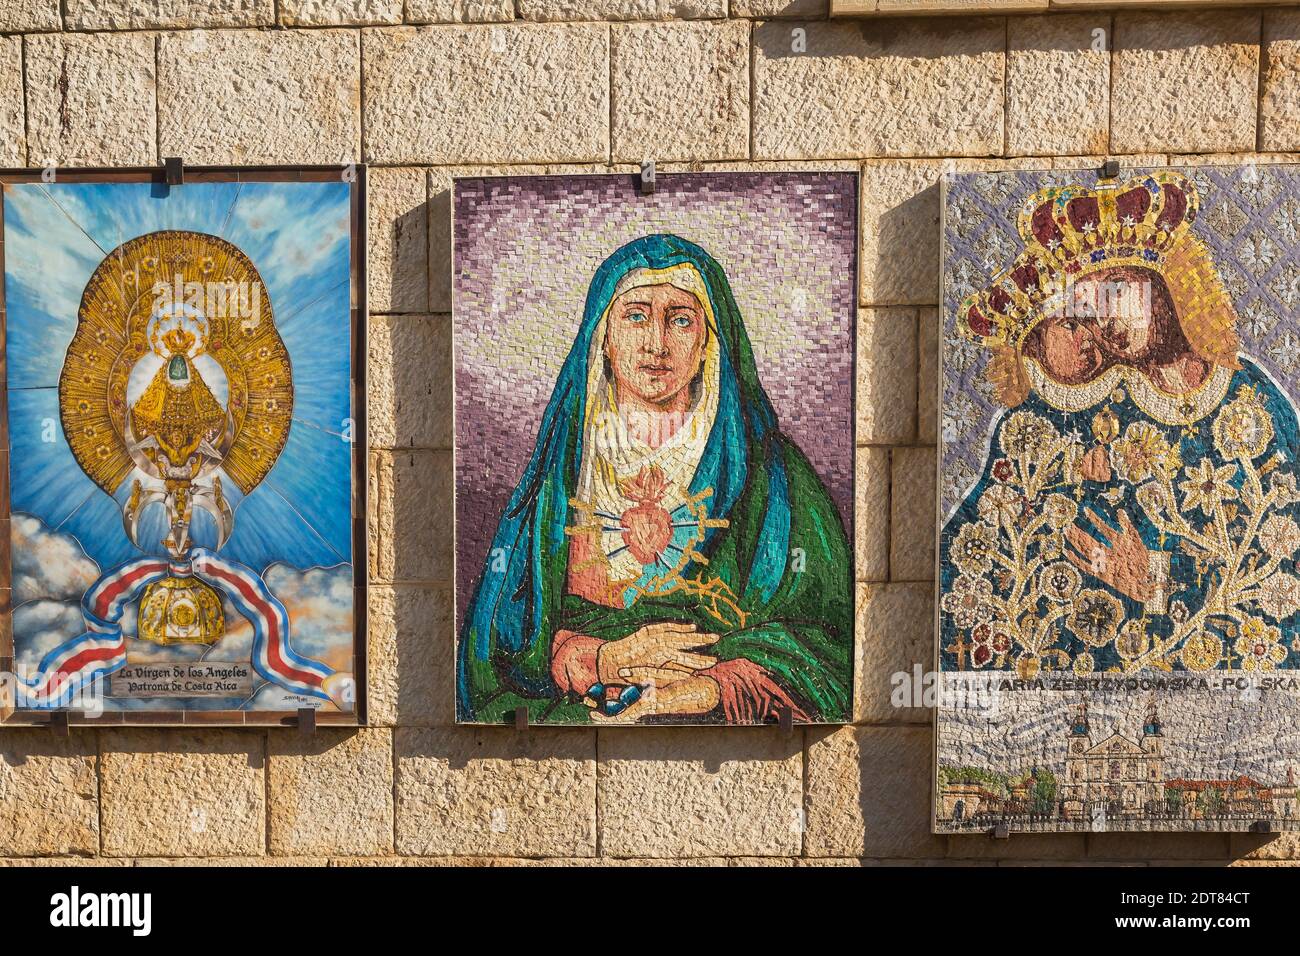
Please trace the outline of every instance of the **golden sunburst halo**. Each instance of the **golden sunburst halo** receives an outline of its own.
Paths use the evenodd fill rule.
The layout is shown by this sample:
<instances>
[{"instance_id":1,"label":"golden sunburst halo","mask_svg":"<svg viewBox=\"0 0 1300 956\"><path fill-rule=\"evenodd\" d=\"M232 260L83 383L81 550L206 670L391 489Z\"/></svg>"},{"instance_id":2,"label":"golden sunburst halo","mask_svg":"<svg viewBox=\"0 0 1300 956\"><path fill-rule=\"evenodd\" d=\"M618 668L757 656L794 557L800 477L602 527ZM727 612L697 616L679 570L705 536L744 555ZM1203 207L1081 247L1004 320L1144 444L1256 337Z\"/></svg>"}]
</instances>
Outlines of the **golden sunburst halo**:
<instances>
[{"instance_id":1,"label":"golden sunburst halo","mask_svg":"<svg viewBox=\"0 0 1300 956\"><path fill-rule=\"evenodd\" d=\"M192 231L165 230L134 237L108 253L89 279L80 304L76 331L68 348L59 383L60 412L65 435L80 467L100 488L113 495L133 467L124 437L128 409L127 386L138 361L157 351L157 304L163 285L184 293L182 300L200 289L201 302L211 306L216 300L223 308L197 308L202 319L201 350L219 364L226 377L228 409L235 424L235 437L221 466L245 495L254 489L265 477L286 444L293 406L293 380L289 354L275 326L271 303L259 273L247 255L223 238ZM219 287L226 289L250 309L232 308Z\"/></svg>"}]
</instances>

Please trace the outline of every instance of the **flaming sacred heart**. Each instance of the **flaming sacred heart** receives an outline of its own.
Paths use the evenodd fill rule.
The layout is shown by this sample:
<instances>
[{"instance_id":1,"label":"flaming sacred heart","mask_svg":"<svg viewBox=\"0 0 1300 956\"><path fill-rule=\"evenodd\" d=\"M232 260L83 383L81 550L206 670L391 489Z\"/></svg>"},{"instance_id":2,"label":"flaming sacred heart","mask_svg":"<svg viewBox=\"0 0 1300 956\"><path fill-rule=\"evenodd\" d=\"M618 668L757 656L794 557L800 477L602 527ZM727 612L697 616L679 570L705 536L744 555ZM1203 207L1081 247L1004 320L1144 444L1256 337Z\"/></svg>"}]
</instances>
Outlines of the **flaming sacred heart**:
<instances>
[{"instance_id":1,"label":"flaming sacred heart","mask_svg":"<svg viewBox=\"0 0 1300 956\"><path fill-rule=\"evenodd\" d=\"M624 511L621 517L622 539L635 559L644 566L655 563L672 540L672 516L659 504L668 489L668 482L659 466L652 465L641 469L637 476L622 483L619 488L624 497L636 502L634 506Z\"/></svg>"}]
</instances>

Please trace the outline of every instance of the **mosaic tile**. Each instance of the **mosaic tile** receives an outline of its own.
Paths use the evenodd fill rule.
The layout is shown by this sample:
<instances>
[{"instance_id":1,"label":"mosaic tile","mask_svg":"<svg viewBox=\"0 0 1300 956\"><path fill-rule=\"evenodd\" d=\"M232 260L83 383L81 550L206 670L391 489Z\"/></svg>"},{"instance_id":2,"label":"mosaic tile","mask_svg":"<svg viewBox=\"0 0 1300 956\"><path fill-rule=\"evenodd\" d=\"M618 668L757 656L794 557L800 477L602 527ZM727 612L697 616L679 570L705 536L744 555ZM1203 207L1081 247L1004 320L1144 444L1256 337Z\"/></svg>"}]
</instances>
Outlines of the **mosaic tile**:
<instances>
[{"instance_id":1,"label":"mosaic tile","mask_svg":"<svg viewBox=\"0 0 1300 956\"><path fill-rule=\"evenodd\" d=\"M853 386L858 177L852 173L727 173L661 175L653 193L644 194L635 176L458 178L453 187L458 719L463 722L512 722L521 707L533 723L691 723L840 722L850 714L853 683Z\"/></svg>"},{"instance_id":2,"label":"mosaic tile","mask_svg":"<svg viewBox=\"0 0 1300 956\"><path fill-rule=\"evenodd\" d=\"M948 207L963 208L972 193L991 203L984 218L946 219L940 509L936 831L988 830L1243 830L1300 828L1296 772L1300 747L1300 489L1300 440L1295 403L1300 366L1295 307L1296 242L1277 226L1300 194L1300 167L1282 166L1131 170L1119 179L1031 172L954 176L945 187ZM1009 243L1016 253L981 271L988 250Z\"/></svg>"}]
</instances>

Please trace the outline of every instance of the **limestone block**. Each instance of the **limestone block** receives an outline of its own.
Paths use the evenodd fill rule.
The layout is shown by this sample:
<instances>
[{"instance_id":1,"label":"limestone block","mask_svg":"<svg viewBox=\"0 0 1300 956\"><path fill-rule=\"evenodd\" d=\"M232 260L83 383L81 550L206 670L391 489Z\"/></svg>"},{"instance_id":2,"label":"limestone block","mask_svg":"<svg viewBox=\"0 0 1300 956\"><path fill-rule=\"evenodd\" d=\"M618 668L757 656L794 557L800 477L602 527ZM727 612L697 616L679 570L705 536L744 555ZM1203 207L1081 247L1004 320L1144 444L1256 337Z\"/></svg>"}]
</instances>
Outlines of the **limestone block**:
<instances>
[{"instance_id":1,"label":"limestone block","mask_svg":"<svg viewBox=\"0 0 1300 956\"><path fill-rule=\"evenodd\" d=\"M1295 867L1300 864L1289 860L1282 861L1278 860L1234 860L1226 864L1231 867ZM1152 861L1151 865L1169 865L1176 866L1187 865L1179 861L1174 861L1167 864L1162 861ZM1221 861L1205 861L1204 865L1213 866L1222 866Z\"/></svg>"},{"instance_id":2,"label":"limestone block","mask_svg":"<svg viewBox=\"0 0 1300 956\"><path fill-rule=\"evenodd\" d=\"M26 161L26 138L24 126L24 106L22 52L22 39L16 36L0 38L0 161L11 166L23 166Z\"/></svg>"},{"instance_id":3,"label":"limestone block","mask_svg":"<svg viewBox=\"0 0 1300 956\"><path fill-rule=\"evenodd\" d=\"M1007 102L1007 151L1013 155L1046 155L1105 151L1109 140L1110 18L1091 14L1009 18L1008 23Z\"/></svg>"},{"instance_id":4,"label":"limestone block","mask_svg":"<svg viewBox=\"0 0 1300 956\"><path fill-rule=\"evenodd\" d=\"M287 26L368 25L399 24L403 22L403 0L279 0L280 23Z\"/></svg>"},{"instance_id":5,"label":"limestone block","mask_svg":"<svg viewBox=\"0 0 1300 956\"><path fill-rule=\"evenodd\" d=\"M932 733L929 727L847 727L831 732L821 731L815 740L810 733L807 774L808 816L805 857L858 857L924 859L944 856L945 840L930 833L933 777Z\"/></svg>"},{"instance_id":6,"label":"limestone block","mask_svg":"<svg viewBox=\"0 0 1300 956\"><path fill-rule=\"evenodd\" d=\"M134 865L134 860L101 857L63 856L46 857L0 858L0 868L45 868L50 867L63 869L72 868L126 867Z\"/></svg>"},{"instance_id":7,"label":"limestone block","mask_svg":"<svg viewBox=\"0 0 1300 956\"><path fill-rule=\"evenodd\" d=\"M385 472L384 459L381 459L382 452L368 451L367 456L367 577L369 581L383 580L379 556L380 494L381 473ZM391 466L386 471L391 475Z\"/></svg>"},{"instance_id":8,"label":"limestone block","mask_svg":"<svg viewBox=\"0 0 1300 956\"><path fill-rule=\"evenodd\" d=\"M856 504L855 525L856 553L855 562L857 579L867 581L882 580L888 577L889 530L889 453L887 449L878 447L856 449L856 471L855 490Z\"/></svg>"},{"instance_id":9,"label":"limestone block","mask_svg":"<svg viewBox=\"0 0 1300 956\"><path fill-rule=\"evenodd\" d=\"M393 768L391 731L386 728L337 729L321 727L313 737L273 732L269 734L268 786L270 851L275 855L302 856L337 854L375 855L393 852Z\"/></svg>"},{"instance_id":10,"label":"limestone block","mask_svg":"<svg viewBox=\"0 0 1300 956\"><path fill-rule=\"evenodd\" d=\"M183 155L189 163L236 164L280 163L345 164L359 161L359 45L356 31L330 30L219 31L162 35L159 44L159 140L163 155ZM195 58L201 59L206 69L192 69Z\"/></svg>"},{"instance_id":11,"label":"limestone block","mask_svg":"<svg viewBox=\"0 0 1300 956\"><path fill-rule=\"evenodd\" d=\"M1300 150L1300 11L1292 10L1267 11L1264 15L1264 71L1261 82L1259 147L1263 150Z\"/></svg>"},{"instance_id":12,"label":"limestone block","mask_svg":"<svg viewBox=\"0 0 1300 956\"><path fill-rule=\"evenodd\" d=\"M1295 157L1290 153L1243 151L1239 152L1217 152L1194 154L1174 154L1167 157L1169 165L1176 167L1194 167L1206 165L1237 165L1245 163L1267 164L1280 163L1294 163Z\"/></svg>"},{"instance_id":13,"label":"limestone block","mask_svg":"<svg viewBox=\"0 0 1300 956\"><path fill-rule=\"evenodd\" d=\"M7 0L0 8L0 31L9 32L29 32L61 29L60 0Z\"/></svg>"},{"instance_id":14,"label":"limestone block","mask_svg":"<svg viewBox=\"0 0 1300 956\"><path fill-rule=\"evenodd\" d=\"M450 582L452 570L453 514L453 482L451 453L418 449L377 453L377 496L370 506L377 517L377 574L380 581Z\"/></svg>"},{"instance_id":15,"label":"limestone block","mask_svg":"<svg viewBox=\"0 0 1300 956\"><path fill-rule=\"evenodd\" d=\"M8 728L0 735L0 857L98 853L99 844L98 786L96 776L96 740L91 732L78 731L65 738L54 737L48 730Z\"/></svg>"},{"instance_id":16,"label":"limestone block","mask_svg":"<svg viewBox=\"0 0 1300 956\"><path fill-rule=\"evenodd\" d=\"M265 853L265 735L241 730L189 730L138 728L103 732L101 747L101 807L103 854L111 856L256 856Z\"/></svg>"},{"instance_id":17,"label":"limestone block","mask_svg":"<svg viewBox=\"0 0 1300 956\"><path fill-rule=\"evenodd\" d=\"M612 33L612 132L614 161L637 162L649 158L666 161L697 159L735 159L747 157L749 142L749 23L733 21L719 24L660 23L614 26Z\"/></svg>"},{"instance_id":18,"label":"limestone block","mask_svg":"<svg viewBox=\"0 0 1300 956\"><path fill-rule=\"evenodd\" d=\"M448 316L371 316L368 333L368 354L367 381L369 426L368 441L372 448L450 448L452 414L450 320Z\"/></svg>"},{"instance_id":19,"label":"limestone block","mask_svg":"<svg viewBox=\"0 0 1300 956\"><path fill-rule=\"evenodd\" d=\"M201 857L179 858L141 858L131 861L121 861L135 866L152 867L214 867L233 868L256 867L280 867L287 868L324 867L329 864L329 857L317 857L283 856L279 857L262 856L260 857Z\"/></svg>"},{"instance_id":20,"label":"limestone block","mask_svg":"<svg viewBox=\"0 0 1300 956\"><path fill-rule=\"evenodd\" d=\"M829 0L730 0L730 15L734 17L765 20L780 18L798 18L817 19L827 16L829 12Z\"/></svg>"},{"instance_id":21,"label":"limestone block","mask_svg":"<svg viewBox=\"0 0 1300 956\"><path fill-rule=\"evenodd\" d=\"M1003 147L1003 88L1005 28L1001 19L916 18L836 22L769 21L754 30L754 155L758 158L781 159L868 156L1001 155Z\"/></svg>"},{"instance_id":22,"label":"limestone block","mask_svg":"<svg viewBox=\"0 0 1300 956\"><path fill-rule=\"evenodd\" d=\"M1139 153L1123 155L1095 154L1080 156L1058 157L1044 157L1042 161L1046 163L1045 169L1079 169L1096 170L1107 160L1113 159L1119 162L1122 177L1126 170L1142 167L1161 166L1166 164L1168 157L1165 153Z\"/></svg>"},{"instance_id":23,"label":"limestone block","mask_svg":"<svg viewBox=\"0 0 1300 956\"><path fill-rule=\"evenodd\" d=\"M721 19L727 16L727 0L518 0L521 19L537 21L592 20L599 21Z\"/></svg>"},{"instance_id":24,"label":"limestone block","mask_svg":"<svg viewBox=\"0 0 1300 956\"><path fill-rule=\"evenodd\" d=\"M859 310L857 326L857 384L856 407L858 442L876 444L914 440L917 402L917 319L915 310L908 308L864 309Z\"/></svg>"},{"instance_id":25,"label":"limestone block","mask_svg":"<svg viewBox=\"0 0 1300 956\"><path fill-rule=\"evenodd\" d=\"M525 735L506 728L477 729L467 728L436 729L400 728L395 731L398 854L571 857L595 855L595 735L584 731L530 729Z\"/></svg>"},{"instance_id":26,"label":"limestone block","mask_svg":"<svg viewBox=\"0 0 1300 956\"><path fill-rule=\"evenodd\" d=\"M924 707L924 677L934 666L934 618L933 587L929 582L858 585L857 636L857 702L854 722L931 724L932 712Z\"/></svg>"},{"instance_id":27,"label":"limestone block","mask_svg":"<svg viewBox=\"0 0 1300 956\"><path fill-rule=\"evenodd\" d=\"M1079 833L1013 833L1009 839L996 839L986 832L948 836L948 855L950 859L1024 861L1044 862L1048 861L1075 862L1085 857L1086 835Z\"/></svg>"},{"instance_id":28,"label":"limestone block","mask_svg":"<svg viewBox=\"0 0 1300 956\"><path fill-rule=\"evenodd\" d=\"M453 604L451 591L411 585L371 586L368 593L368 715L371 725L449 725L454 723L454 657Z\"/></svg>"},{"instance_id":29,"label":"limestone block","mask_svg":"<svg viewBox=\"0 0 1300 956\"><path fill-rule=\"evenodd\" d=\"M1119 861L1130 860L1218 860L1221 864L1229 855L1229 833L1119 832L1087 834L1088 858Z\"/></svg>"},{"instance_id":30,"label":"limestone block","mask_svg":"<svg viewBox=\"0 0 1300 956\"><path fill-rule=\"evenodd\" d=\"M935 570L935 531L937 519L935 449L931 447L908 447L893 449L891 489L891 543L890 580L933 581Z\"/></svg>"},{"instance_id":31,"label":"limestone block","mask_svg":"<svg viewBox=\"0 0 1300 956\"><path fill-rule=\"evenodd\" d=\"M427 311L428 283L428 253L427 176L423 169L378 167L368 170L367 185L368 217L368 308L375 313L417 313Z\"/></svg>"},{"instance_id":32,"label":"limestone block","mask_svg":"<svg viewBox=\"0 0 1300 956\"><path fill-rule=\"evenodd\" d=\"M66 0L67 28L74 30L118 30L270 26L275 20L274 0L158 0ZM20 4L35 6L34 0L19 0ZM53 28L57 29L57 4Z\"/></svg>"},{"instance_id":33,"label":"limestone block","mask_svg":"<svg viewBox=\"0 0 1300 956\"><path fill-rule=\"evenodd\" d=\"M1029 13L1045 11L1049 8L1049 0L874 0L876 13L880 15L939 15L1009 13ZM868 0L858 0L864 3Z\"/></svg>"},{"instance_id":34,"label":"limestone block","mask_svg":"<svg viewBox=\"0 0 1300 956\"><path fill-rule=\"evenodd\" d=\"M938 443L938 353L940 334L939 309L931 307L919 308L918 346L918 441L924 444Z\"/></svg>"},{"instance_id":35,"label":"limestone block","mask_svg":"<svg viewBox=\"0 0 1300 956\"><path fill-rule=\"evenodd\" d=\"M406 0L406 22L414 24L439 23L465 23L509 21L515 19L515 5L513 0Z\"/></svg>"},{"instance_id":36,"label":"limestone block","mask_svg":"<svg viewBox=\"0 0 1300 956\"><path fill-rule=\"evenodd\" d=\"M598 24L516 25L506 26L368 29L364 33L366 158L371 163L465 164L488 156L502 163L604 161L608 151L608 26Z\"/></svg>"},{"instance_id":37,"label":"limestone block","mask_svg":"<svg viewBox=\"0 0 1300 956\"><path fill-rule=\"evenodd\" d=\"M1230 838L1230 855L1234 860L1265 861L1300 861L1300 834L1292 830L1278 834L1232 834Z\"/></svg>"},{"instance_id":38,"label":"limestone block","mask_svg":"<svg viewBox=\"0 0 1300 956\"><path fill-rule=\"evenodd\" d=\"M706 734L675 728L630 728L600 730L599 817L602 850L605 855L628 857L789 856L798 854L802 824L801 736L756 731L751 728L712 729Z\"/></svg>"},{"instance_id":39,"label":"limestone block","mask_svg":"<svg viewBox=\"0 0 1300 956\"><path fill-rule=\"evenodd\" d=\"M27 86L28 162L33 165L146 165L158 162L153 141L148 131L155 118L155 40L145 33L102 34L36 34L25 38L25 63Z\"/></svg>"},{"instance_id":40,"label":"limestone block","mask_svg":"<svg viewBox=\"0 0 1300 956\"><path fill-rule=\"evenodd\" d=\"M993 866L997 863L966 860L927 859L855 858L830 857L810 858L798 860L797 865L801 867L830 867L853 868L898 867L952 867Z\"/></svg>"},{"instance_id":41,"label":"limestone block","mask_svg":"<svg viewBox=\"0 0 1300 956\"><path fill-rule=\"evenodd\" d=\"M946 167L940 160L870 160L863 165L860 186L861 300L870 304L936 303L939 297L938 274L940 219L940 197L939 180Z\"/></svg>"},{"instance_id":42,"label":"limestone block","mask_svg":"<svg viewBox=\"0 0 1300 956\"><path fill-rule=\"evenodd\" d=\"M526 857L436 856L408 857L387 857L336 858L330 861L330 866L345 867L376 866L420 867L471 867L502 868L518 867L539 868L602 867L606 868L651 867L718 867L751 865L744 862L717 857L682 860L652 859L627 859L608 857L577 857L573 858L555 857L532 858Z\"/></svg>"},{"instance_id":43,"label":"limestone block","mask_svg":"<svg viewBox=\"0 0 1300 956\"><path fill-rule=\"evenodd\" d=\"M1256 11L1218 11L1195 13L1181 11L1176 13L1121 13L1115 15L1110 148L1119 153L1164 149L1173 152L1252 149L1256 145L1256 96L1259 68L1260 13Z\"/></svg>"}]
</instances>

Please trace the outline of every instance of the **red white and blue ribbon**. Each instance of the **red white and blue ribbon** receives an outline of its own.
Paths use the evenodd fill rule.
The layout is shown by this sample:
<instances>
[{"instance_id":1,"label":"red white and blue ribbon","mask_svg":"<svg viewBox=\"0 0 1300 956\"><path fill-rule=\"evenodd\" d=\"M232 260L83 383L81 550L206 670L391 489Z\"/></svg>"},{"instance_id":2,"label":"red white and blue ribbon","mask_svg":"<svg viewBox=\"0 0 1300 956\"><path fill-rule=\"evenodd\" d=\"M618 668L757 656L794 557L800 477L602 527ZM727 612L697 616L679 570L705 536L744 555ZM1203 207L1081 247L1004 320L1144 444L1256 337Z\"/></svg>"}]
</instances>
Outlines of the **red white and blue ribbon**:
<instances>
[{"instance_id":1,"label":"red white and blue ribbon","mask_svg":"<svg viewBox=\"0 0 1300 956\"><path fill-rule=\"evenodd\" d=\"M40 662L35 675L17 674L17 706L25 708L64 708L81 689L126 665L126 641L119 624L126 608L140 597L147 586L164 578L192 576L223 591L237 609L253 626L252 666L264 679L293 692L329 700L321 684L335 672L323 664L296 653L290 643L290 623L287 611L256 572L236 562L226 560L205 549L193 549L189 563L178 563L156 558L145 558L125 563L99 579L84 595L81 603L86 632L54 648Z\"/></svg>"}]
</instances>

